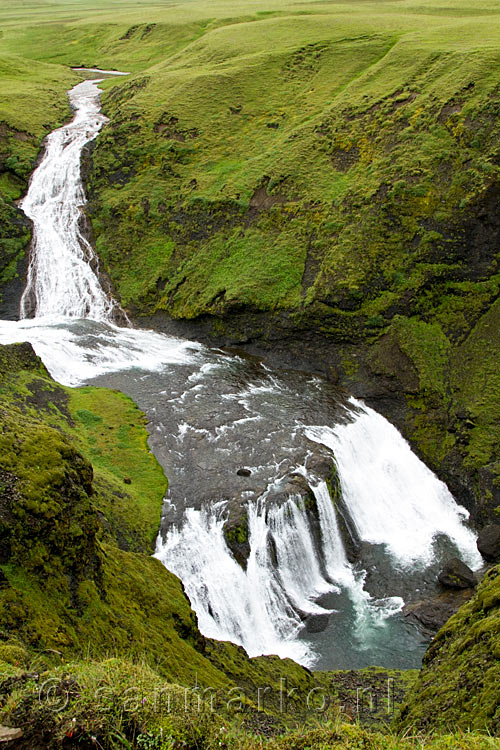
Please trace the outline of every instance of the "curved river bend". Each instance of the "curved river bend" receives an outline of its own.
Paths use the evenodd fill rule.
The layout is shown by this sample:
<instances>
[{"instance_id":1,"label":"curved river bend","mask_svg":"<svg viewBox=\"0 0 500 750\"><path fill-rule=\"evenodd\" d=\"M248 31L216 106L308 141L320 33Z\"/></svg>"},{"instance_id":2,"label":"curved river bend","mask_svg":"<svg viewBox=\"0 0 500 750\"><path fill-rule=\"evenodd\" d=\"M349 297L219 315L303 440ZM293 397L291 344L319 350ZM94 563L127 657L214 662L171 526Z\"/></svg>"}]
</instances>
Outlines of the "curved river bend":
<instances>
[{"instance_id":1,"label":"curved river bend","mask_svg":"<svg viewBox=\"0 0 500 750\"><path fill-rule=\"evenodd\" d=\"M68 385L97 384L118 388L132 396L148 416L151 446L171 482L155 555L182 580L205 635L242 644L251 656L271 652L317 668L355 668L372 664L401 668L418 666L425 646L422 636L401 614L402 605L433 590L436 573L445 558L457 554L476 569L481 563L464 509L458 506L444 484L416 457L396 429L375 411L336 392L328 382L302 373L271 370L262 362L149 331L117 326L113 321L118 307L99 283L98 262L80 227L85 197L80 174L81 151L107 121L100 111L98 82L94 80L78 84L69 94L75 113L73 121L48 136L44 158L34 173L22 207L35 226L32 256L19 322L0 322L0 343L30 341L56 380ZM334 504L326 480L334 484L334 464L339 477ZM234 545L228 546L225 524L232 524Z\"/></svg>"}]
</instances>

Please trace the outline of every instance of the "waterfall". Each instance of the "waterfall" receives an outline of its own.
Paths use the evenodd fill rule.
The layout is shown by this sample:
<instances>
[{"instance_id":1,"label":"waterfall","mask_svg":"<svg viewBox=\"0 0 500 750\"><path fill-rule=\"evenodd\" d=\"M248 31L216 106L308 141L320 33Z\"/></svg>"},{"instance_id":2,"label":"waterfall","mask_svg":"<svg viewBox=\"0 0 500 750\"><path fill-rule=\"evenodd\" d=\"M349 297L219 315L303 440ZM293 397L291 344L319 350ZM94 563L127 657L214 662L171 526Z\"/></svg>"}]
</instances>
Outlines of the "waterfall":
<instances>
[{"instance_id":1,"label":"waterfall","mask_svg":"<svg viewBox=\"0 0 500 750\"><path fill-rule=\"evenodd\" d=\"M305 618L316 615L335 615L334 611L316 603L315 599L325 594L345 589L352 603L356 619L353 626L362 648L371 628L399 611L404 603L399 597L389 597L383 600L375 600L363 588L364 576L355 573L347 558L335 511L326 482L313 480L311 485L316 501L321 533L319 549L309 522L303 499L293 494L282 506L266 505L267 492L256 502L248 505L248 530L250 551L246 571L236 562L225 540L223 503L199 510L187 509L181 528L171 527L164 538L159 534L155 556L182 580L191 603L197 614L200 628L205 635L221 640L230 640L243 646L250 656L273 654L291 658L307 666L314 665L315 655L304 641L297 639ZM327 577L320 570L324 559Z\"/></svg>"},{"instance_id":2,"label":"waterfall","mask_svg":"<svg viewBox=\"0 0 500 750\"><path fill-rule=\"evenodd\" d=\"M24 213L32 220L34 228L30 262L26 288L21 301L21 317L53 318L57 319L86 318L102 321L111 320L114 303L102 289L96 271L97 259L81 228L82 215L81 211L86 199L81 177L81 155L84 146L94 139L107 119L100 112L100 91L97 87L98 81L83 81L69 92L70 102L76 113L72 122L52 132L46 139L43 160L33 174L27 194L21 204Z\"/></svg>"},{"instance_id":3,"label":"waterfall","mask_svg":"<svg viewBox=\"0 0 500 750\"><path fill-rule=\"evenodd\" d=\"M309 438L329 448L334 456L338 467L343 499L359 536L363 541L376 545L384 545L392 555L396 563L405 568L415 564L428 565L433 560L435 540L441 535L448 537L468 564L475 568L480 567L482 561L477 549L473 532L463 523L469 515L467 510L457 504L448 489L413 452L396 428L377 412L351 397L350 401L355 410L349 422L334 426L315 426L307 428L306 433Z\"/></svg>"},{"instance_id":4,"label":"waterfall","mask_svg":"<svg viewBox=\"0 0 500 750\"><path fill-rule=\"evenodd\" d=\"M303 513L291 497L286 506L266 508L262 502L248 507L248 528L250 551L246 572L235 560L226 543L223 531L224 519L220 506L196 510L191 508L187 509L182 527L169 529L164 541L158 537L156 557L182 580L187 594L198 617L199 627L205 635L221 640L230 640L244 647L250 656L274 653L284 658L288 657L305 664L313 663L313 655L307 645L295 639L303 625L296 605L311 613L327 612L309 598L329 589L329 585L321 576L315 551L309 535L305 530ZM275 543L278 563L275 567L270 544L272 539Z\"/></svg>"},{"instance_id":5,"label":"waterfall","mask_svg":"<svg viewBox=\"0 0 500 750\"><path fill-rule=\"evenodd\" d=\"M303 626L302 619L310 615L335 613L316 603L317 598L328 592L344 591L351 603L354 619L352 627L359 649L367 648L379 627L402 609L404 602L399 596L373 597L364 588L365 572L348 561L336 511L326 483L309 474L303 466L294 469L305 476L314 494L321 538L320 543L314 537L302 499L293 495L280 507L267 504L269 493L265 493L247 508L250 552L246 572L236 562L224 538L223 502L215 509L187 510L181 528L174 527L158 538L156 556L181 578L198 617L201 631L215 638L232 640L245 647L249 654L277 653L311 665L315 657L297 636ZM383 546L401 569L417 565L424 569L435 559L434 544L438 537L445 536L467 562L477 568L482 564L472 531L464 524L468 512L456 503L445 485L418 459L396 428L375 411L352 398L347 422L332 427L310 425L301 427L307 438L328 448L338 469L343 503L361 540L369 544Z\"/></svg>"},{"instance_id":6,"label":"waterfall","mask_svg":"<svg viewBox=\"0 0 500 750\"><path fill-rule=\"evenodd\" d=\"M176 522L157 538L156 556L182 580L204 635L241 644L252 655L275 653L312 666L318 656L317 642L304 637L304 622L330 619L332 626L321 646L328 648L340 632L343 640L333 644L341 655L347 647L357 654L387 632L386 650L395 653L388 625L403 605L402 597L390 595L380 599L368 594L363 560L353 565L347 558L336 509L325 481L305 468L311 442L322 445L338 468L344 510L362 543L388 553L397 577L435 562L436 543L445 538L473 568L481 564L473 534L466 525L467 511L456 504L445 485L416 457L397 430L379 414L353 399L341 425L330 392L318 378L297 384L289 373L255 374L256 366L232 356L235 373L227 365L229 355L155 332L116 326L111 319L116 305L100 287L96 258L80 227L85 198L80 169L81 151L97 134L107 119L100 113L99 81L84 81L68 93L76 113L72 122L48 135L44 157L33 174L22 208L33 221L34 233L27 283L21 306L21 322L0 322L0 343L30 341L56 380L75 386L106 375L105 384L145 398L143 407L154 426L154 446L157 457L175 457L167 468L182 488L182 473L192 482L174 500L182 506ZM253 491L238 487L233 496L246 504L249 554L245 570L236 562L224 536L226 503L215 490L206 503L190 508L190 495L200 443L190 442L191 433L211 450L200 462L198 477L210 487L214 472L233 479L243 461L252 460ZM302 495L292 492L278 503L271 489L295 472L303 475L314 495L316 509L306 508ZM212 412L215 397L222 422ZM195 423L203 407L206 423ZM160 410L171 402L172 408L165 417ZM223 455L223 465L213 460Z\"/></svg>"}]
</instances>

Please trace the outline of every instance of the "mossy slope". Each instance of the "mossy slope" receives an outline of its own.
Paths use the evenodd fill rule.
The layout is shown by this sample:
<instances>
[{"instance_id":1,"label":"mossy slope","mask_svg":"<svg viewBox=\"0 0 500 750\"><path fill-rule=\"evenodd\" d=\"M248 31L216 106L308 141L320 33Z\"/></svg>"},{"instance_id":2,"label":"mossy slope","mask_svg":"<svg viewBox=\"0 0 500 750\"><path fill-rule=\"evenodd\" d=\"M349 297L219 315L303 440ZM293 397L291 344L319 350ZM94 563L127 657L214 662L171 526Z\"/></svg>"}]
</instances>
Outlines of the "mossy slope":
<instances>
[{"instance_id":1,"label":"mossy slope","mask_svg":"<svg viewBox=\"0 0 500 750\"><path fill-rule=\"evenodd\" d=\"M433 641L424 658L424 664L419 677L402 710L398 722L399 727L418 729L424 731L449 728L478 729L498 735L500 728L500 569L496 566L487 573L473 599L466 604L444 626Z\"/></svg>"},{"instance_id":2,"label":"mossy slope","mask_svg":"<svg viewBox=\"0 0 500 750\"><path fill-rule=\"evenodd\" d=\"M320 716L297 716L293 727L284 727L267 714L260 725L241 693L200 692L199 688L185 689L174 683L168 683L146 665L114 658L101 661L77 661L41 673L27 673L0 660L0 667L7 677L0 684L0 692L4 699L0 711L1 723L22 728L25 736L13 745L17 750L48 749L66 747L139 750L144 747L150 750L264 750L395 750L486 750L500 747L499 740L476 733L463 733L421 738L404 736L388 731L369 730L354 723L336 710Z\"/></svg>"}]
</instances>

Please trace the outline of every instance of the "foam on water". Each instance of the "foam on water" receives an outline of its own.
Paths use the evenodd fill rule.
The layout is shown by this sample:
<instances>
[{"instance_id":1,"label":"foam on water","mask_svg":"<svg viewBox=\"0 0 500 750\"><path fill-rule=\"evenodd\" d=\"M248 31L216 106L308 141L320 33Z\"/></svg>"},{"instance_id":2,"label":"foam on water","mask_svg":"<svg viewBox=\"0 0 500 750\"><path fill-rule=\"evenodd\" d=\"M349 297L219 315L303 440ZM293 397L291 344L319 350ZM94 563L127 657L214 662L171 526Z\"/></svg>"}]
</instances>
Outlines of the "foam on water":
<instances>
[{"instance_id":1,"label":"foam on water","mask_svg":"<svg viewBox=\"0 0 500 750\"><path fill-rule=\"evenodd\" d=\"M70 386L82 385L90 380L109 373L137 369L152 372L159 372L169 365L192 364L201 361L200 355L203 350L201 345L167 336L151 331L119 327L110 323L88 324L83 321L69 321L62 319L54 319L52 325L46 325L46 317L17 322L0 321L0 344L6 344L26 341L31 343L51 374L57 381Z\"/></svg>"},{"instance_id":2,"label":"foam on water","mask_svg":"<svg viewBox=\"0 0 500 750\"><path fill-rule=\"evenodd\" d=\"M333 426L311 426L305 431L309 438L331 449L338 467L343 499L361 539L372 544L385 545L397 563L406 568L416 563L427 565L431 563L434 555L434 543L439 535L445 535L454 543L464 560L477 569L483 561L477 550L474 533L463 523L469 515L466 509L458 505L448 489L414 453L396 428L377 412L351 397L351 402L355 409L350 422Z\"/></svg>"}]
</instances>

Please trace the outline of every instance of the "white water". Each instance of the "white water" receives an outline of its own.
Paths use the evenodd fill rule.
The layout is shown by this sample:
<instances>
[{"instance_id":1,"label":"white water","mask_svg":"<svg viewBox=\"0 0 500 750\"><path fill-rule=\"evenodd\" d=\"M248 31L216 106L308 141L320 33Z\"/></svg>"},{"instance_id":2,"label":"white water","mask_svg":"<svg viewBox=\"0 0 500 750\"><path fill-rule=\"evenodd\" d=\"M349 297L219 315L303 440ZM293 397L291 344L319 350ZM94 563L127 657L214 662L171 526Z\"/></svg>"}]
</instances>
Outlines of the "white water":
<instances>
[{"instance_id":1,"label":"white water","mask_svg":"<svg viewBox=\"0 0 500 750\"><path fill-rule=\"evenodd\" d=\"M32 176L28 193L20 206L34 224L34 238L26 288L21 303L21 317L91 318L100 321L109 321L115 304L103 290L91 264L96 266L97 260L91 246L80 229L81 210L85 203L85 195L80 176L82 148L92 141L107 120L100 112L100 92L95 82L84 81L70 91L70 103L77 110L72 122L52 132L46 139L43 160Z\"/></svg>"},{"instance_id":2,"label":"white water","mask_svg":"<svg viewBox=\"0 0 500 750\"><path fill-rule=\"evenodd\" d=\"M291 495L280 507L268 503L268 491L248 506L250 556L245 572L235 561L223 537L223 506L215 496L210 508L187 508L180 528L170 528L164 540L158 539L157 556L182 578L204 634L242 644L250 654L277 653L311 665L316 657L310 645L299 638L303 615L337 614L315 602L316 597L334 592L346 592L355 612L352 627L360 649L366 647L375 630L402 607L399 596L376 600L364 590L364 574L348 562L335 511L324 480L308 477L316 499L321 539L315 538L300 497ZM43 160L34 173L22 208L34 222L34 244L20 323L0 322L0 343L30 341L56 380L69 385L80 385L99 376L122 372L164 373L165 368L192 366L185 383L197 383L211 377L216 382L222 363L206 362L207 350L200 345L147 331L119 327L112 322L115 304L100 286L95 255L80 230L81 210L86 201L79 171L82 148L97 135L107 118L100 114L98 81L86 81L70 91L70 99L76 110L74 121L49 135ZM398 565L427 564L433 557L434 540L438 534L448 534L466 561L478 564L473 535L464 525L465 511L459 508L444 485L416 458L395 428L374 411L354 402L357 412L349 424L335 426L295 425L289 436L292 442L298 432L336 453L344 500L361 539L387 548ZM259 395L282 398L277 378L270 378L266 386L251 382L235 395L222 393L219 399L233 400L249 412L251 399ZM213 444L230 433L237 444L238 431L265 419L261 414L237 419L216 429ZM189 427L180 425L179 440ZM282 461L276 459L273 470L279 471ZM282 454L292 449L282 446ZM168 375L162 387L168 388Z\"/></svg>"},{"instance_id":3,"label":"white water","mask_svg":"<svg viewBox=\"0 0 500 750\"><path fill-rule=\"evenodd\" d=\"M0 345L26 341L31 343L35 351L41 358L54 379L65 385L72 386L82 385L92 379L115 372L138 369L153 372L160 372L169 364L182 364L197 363L204 348L199 344L162 335L153 331L119 327L111 323L94 323L90 326L83 321L57 317L50 325L46 318L25 319L19 322L0 321Z\"/></svg>"},{"instance_id":4,"label":"white water","mask_svg":"<svg viewBox=\"0 0 500 750\"><path fill-rule=\"evenodd\" d=\"M469 517L468 511L457 504L448 489L412 451L395 427L374 410L351 398L351 402L357 411L354 421L332 427L309 427L306 432L309 438L331 449L338 467L344 501L361 539L372 544L385 545L397 563L406 568L414 564L427 565L432 561L434 541L443 534L453 541L464 560L473 567L478 568L482 560L477 550L474 533L462 523Z\"/></svg>"},{"instance_id":5,"label":"white water","mask_svg":"<svg viewBox=\"0 0 500 750\"><path fill-rule=\"evenodd\" d=\"M100 376L119 371L138 369L159 372L168 364L185 364L196 361L201 345L167 336L151 331L120 327L113 323L113 313L119 306L102 288L97 273L98 264L94 251L81 230L82 211L86 200L81 178L81 156L84 146L95 138L107 119L100 111L100 79L80 83L69 92L70 105L75 109L74 120L53 132L46 138L43 159L32 176L27 194L20 206L33 223L33 240L26 287L22 297L19 322L0 321L0 344L29 341L54 378L65 385L76 386ZM95 69L97 73L120 75L124 74ZM95 321L90 327L85 320Z\"/></svg>"},{"instance_id":6,"label":"white water","mask_svg":"<svg viewBox=\"0 0 500 750\"><path fill-rule=\"evenodd\" d=\"M299 612L307 614L324 614L328 611L314 603L314 598L331 590L332 586L321 574L318 557L301 498L292 496L282 507L266 506L264 495L262 501L248 506L248 524L250 551L246 572L236 562L226 543L223 532L224 521L221 509L188 509L181 529L171 528L164 542L158 537L156 556L183 581L186 591L197 614L201 630L208 636L222 640L230 640L243 646L252 657L268 652L291 658L304 664L313 664L314 657L307 645L295 638L303 627ZM274 544L275 560L272 553L271 540Z\"/></svg>"}]
</instances>

